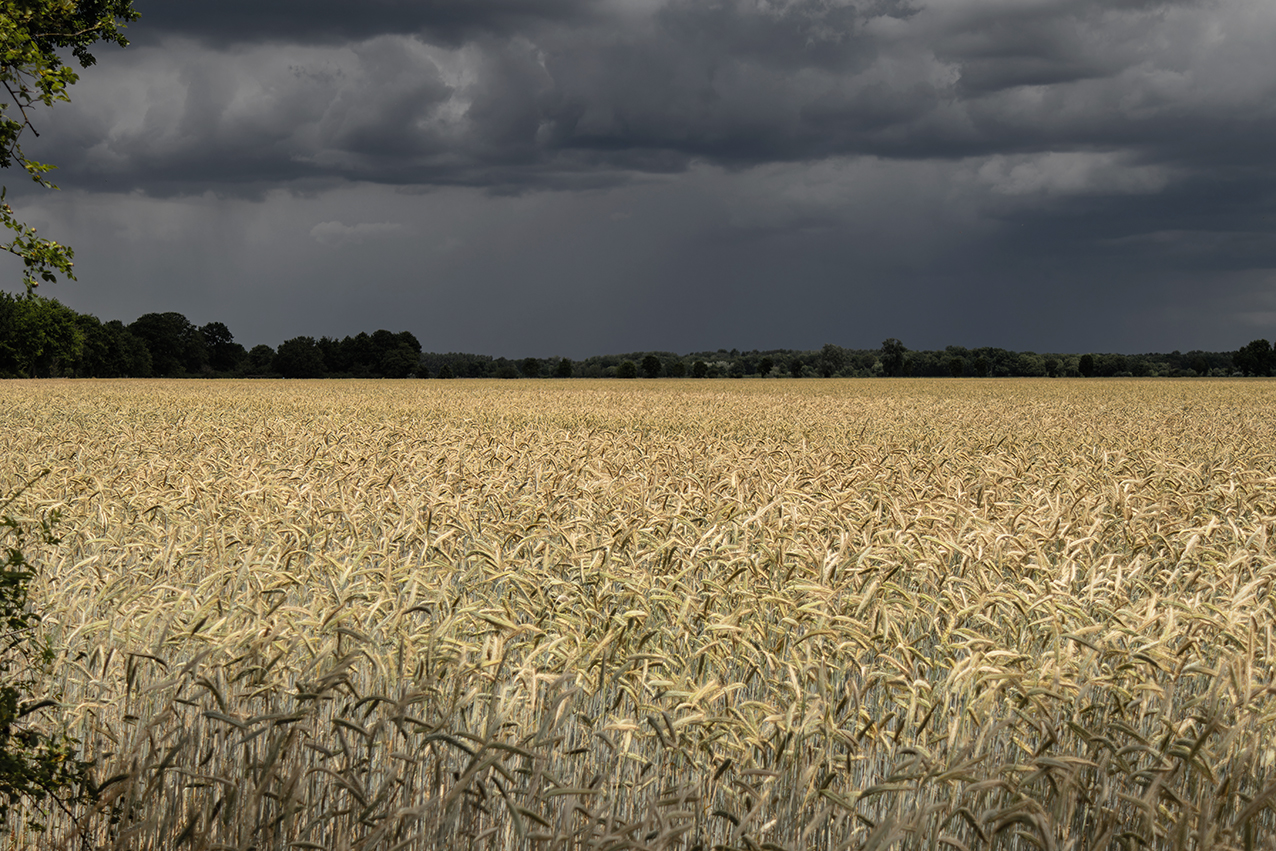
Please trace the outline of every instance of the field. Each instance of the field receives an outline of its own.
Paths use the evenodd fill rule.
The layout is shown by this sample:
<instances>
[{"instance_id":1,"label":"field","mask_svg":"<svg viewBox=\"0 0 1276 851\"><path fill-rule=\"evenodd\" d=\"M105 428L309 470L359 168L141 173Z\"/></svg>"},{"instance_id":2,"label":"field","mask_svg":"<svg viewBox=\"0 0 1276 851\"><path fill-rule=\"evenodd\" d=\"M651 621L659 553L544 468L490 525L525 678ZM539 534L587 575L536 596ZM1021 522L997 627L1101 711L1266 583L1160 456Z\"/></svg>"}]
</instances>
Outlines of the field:
<instances>
[{"instance_id":1,"label":"field","mask_svg":"<svg viewBox=\"0 0 1276 851\"><path fill-rule=\"evenodd\" d=\"M96 762L102 804L75 825L56 813L44 838L7 828L16 848L70 841L124 849L497 849L1276 848L1276 689L1272 686L1276 495L1276 384L1259 381L572 381L480 382L9 382L0 387L1 491L48 469L12 509L32 519L57 509L62 543L40 556L35 598L57 658L51 674L70 730Z\"/></svg>"}]
</instances>

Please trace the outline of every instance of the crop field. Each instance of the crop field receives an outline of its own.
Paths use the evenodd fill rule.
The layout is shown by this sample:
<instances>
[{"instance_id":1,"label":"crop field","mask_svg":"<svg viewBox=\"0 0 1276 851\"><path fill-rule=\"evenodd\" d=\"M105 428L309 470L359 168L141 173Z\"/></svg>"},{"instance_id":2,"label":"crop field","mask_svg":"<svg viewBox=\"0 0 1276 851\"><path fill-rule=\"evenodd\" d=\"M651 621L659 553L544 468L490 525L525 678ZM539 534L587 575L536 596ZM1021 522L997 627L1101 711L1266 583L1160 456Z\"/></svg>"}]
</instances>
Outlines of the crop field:
<instances>
[{"instance_id":1,"label":"crop field","mask_svg":"<svg viewBox=\"0 0 1276 851\"><path fill-rule=\"evenodd\" d=\"M0 846L144 849L882 849L1244 849L1276 847L1276 600L1276 384L1256 380L546 381L354 382L9 382L0 387L0 492L46 471L9 510L30 519L59 512L60 545L27 553L40 568L33 596L55 655L49 683L102 788L96 809L73 818L53 810L45 835L11 823Z\"/></svg>"}]
</instances>

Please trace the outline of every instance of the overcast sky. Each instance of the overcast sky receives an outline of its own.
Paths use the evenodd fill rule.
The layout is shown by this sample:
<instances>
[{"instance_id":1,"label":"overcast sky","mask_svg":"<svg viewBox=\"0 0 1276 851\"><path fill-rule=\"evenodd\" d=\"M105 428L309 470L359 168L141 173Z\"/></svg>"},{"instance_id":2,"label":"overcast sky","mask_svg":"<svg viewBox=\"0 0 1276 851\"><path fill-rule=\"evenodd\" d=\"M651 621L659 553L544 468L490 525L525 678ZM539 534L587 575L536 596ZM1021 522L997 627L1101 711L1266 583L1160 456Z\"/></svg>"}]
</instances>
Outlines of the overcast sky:
<instances>
[{"instance_id":1,"label":"overcast sky","mask_svg":"<svg viewBox=\"0 0 1276 851\"><path fill-rule=\"evenodd\" d=\"M1268 0L759 0L135 0L143 18L129 28L130 48L102 48L65 105L35 117L41 136L24 140L28 155L58 164L59 193L38 191L12 172L4 176L18 214L76 250L79 280L41 287L75 309L128 323L144 312L180 311L197 324L222 320L244 345L375 330L413 331L427 350L567 357L647 349L875 347L890 335L917 349L959 345L1069 352L1227 350L1276 331L1276 5Z\"/></svg>"}]
</instances>

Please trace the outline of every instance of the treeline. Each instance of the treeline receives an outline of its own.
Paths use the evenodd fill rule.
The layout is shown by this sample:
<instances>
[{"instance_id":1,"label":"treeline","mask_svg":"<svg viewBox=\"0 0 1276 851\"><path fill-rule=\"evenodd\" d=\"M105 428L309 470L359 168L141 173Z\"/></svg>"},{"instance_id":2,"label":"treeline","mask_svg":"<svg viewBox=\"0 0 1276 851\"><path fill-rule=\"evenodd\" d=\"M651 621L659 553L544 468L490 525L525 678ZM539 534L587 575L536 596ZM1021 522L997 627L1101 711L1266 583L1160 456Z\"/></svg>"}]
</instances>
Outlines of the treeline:
<instances>
[{"instance_id":1,"label":"treeline","mask_svg":"<svg viewBox=\"0 0 1276 851\"><path fill-rule=\"evenodd\" d=\"M276 348L261 344L248 349L236 342L226 325L216 321L198 328L180 313L149 313L129 324L78 313L53 299L0 294L0 377L191 377L406 378L733 377L1113 377L1271 375L1276 368L1276 351L1266 340L1255 340L1234 353L1197 351L1130 355L1106 353L1081 354L1018 352L994 347L912 351L892 337L875 349L850 349L827 343L820 350L718 350L681 354L659 351L597 356L579 360L529 357L517 360L476 354L423 352L420 342L409 332L374 331L341 338L299 336L285 341Z\"/></svg>"},{"instance_id":2,"label":"treeline","mask_svg":"<svg viewBox=\"0 0 1276 851\"><path fill-rule=\"evenodd\" d=\"M719 351L677 355L666 351L591 358L579 363L573 374L592 376L643 377L667 376L718 377L1000 377L1165 376L1169 377L1228 376L1235 374L1234 353L1197 351L1134 355L1112 354L1042 354L987 347L972 349L952 345L942 350L908 351L898 340L888 340L879 349L851 349L829 344L818 350Z\"/></svg>"},{"instance_id":3,"label":"treeline","mask_svg":"<svg viewBox=\"0 0 1276 851\"><path fill-rule=\"evenodd\" d=\"M226 325L216 321L198 328L180 313L149 313L126 325L117 320L103 322L91 315L77 313L54 299L14 296L0 292L0 377L325 377L404 378L420 374L421 345L411 333L380 330L342 339L299 337L284 342L276 349L264 344L248 349L236 342Z\"/></svg>"}]
</instances>

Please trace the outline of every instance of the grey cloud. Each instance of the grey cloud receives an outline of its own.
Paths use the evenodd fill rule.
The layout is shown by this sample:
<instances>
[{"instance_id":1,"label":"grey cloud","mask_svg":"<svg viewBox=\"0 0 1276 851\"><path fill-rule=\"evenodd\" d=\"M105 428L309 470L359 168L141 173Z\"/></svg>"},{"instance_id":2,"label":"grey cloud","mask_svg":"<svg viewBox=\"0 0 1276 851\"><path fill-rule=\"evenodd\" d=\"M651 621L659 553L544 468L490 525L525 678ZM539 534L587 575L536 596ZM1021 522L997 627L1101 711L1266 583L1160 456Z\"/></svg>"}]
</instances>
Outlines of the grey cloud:
<instances>
[{"instance_id":1,"label":"grey cloud","mask_svg":"<svg viewBox=\"0 0 1276 851\"><path fill-rule=\"evenodd\" d=\"M1276 4L1241 0L468 0L341 3L264 0L218 4L144 0L133 48L105 52L72 93L75 102L33 117L42 137L25 140L31 156L58 164L63 194L10 185L25 219L76 247L79 278L48 289L78 309L128 321L147 311L178 309L197 322L225 321L245 343L410 327L427 347L523 356L660 348L872 346L893 335L915 348L956 344L1063 350L1224 348L1276 333L1273 140L1276 136Z\"/></svg>"},{"instance_id":2,"label":"grey cloud","mask_svg":"<svg viewBox=\"0 0 1276 851\"><path fill-rule=\"evenodd\" d=\"M335 246L351 244L359 244L371 241L398 237L406 233L403 224L389 222L377 223L361 223L354 225L347 225L339 221L327 221L315 225L310 231L311 238L322 245Z\"/></svg>"},{"instance_id":3,"label":"grey cloud","mask_svg":"<svg viewBox=\"0 0 1276 851\"><path fill-rule=\"evenodd\" d=\"M354 3L343 0L222 0L216 3L176 2L172 0L136 0L135 6L143 17L128 33L136 43L152 43L174 35L215 46L265 42L319 44L342 44L388 34L421 34L431 40L454 45L484 34L511 34L540 21L570 18L588 5L588 0L364 0Z\"/></svg>"},{"instance_id":4,"label":"grey cloud","mask_svg":"<svg viewBox=\"0 0 1276 851\"><path fill-rule=\"evenodd\" d=\"M1202 3L957 0L904 3L725 0L721 3L602 1L548 6L541 17L514 14L531 6L471 4L465 37L437 37L424 18L461 13L446 5L372 5L373 30L403 30L337 41L313 37L317 23L307 23L287 42L227 35L222 41L178 35L187 27L102 60L31 152L60 165L63 185L167 197L218 195L264 200L273 190L322 194L342 185L382 185L402 196L447 187L474 187L497 199L557 190L580 196L720 168L738 176L744 192L716 226L701 225L693 252L650 274L690 293L688 277L735 274L763 289L762 277L824 253L829 268L850 264L863 276L889 279L893 266L925 278L924 259L963 270L961 281L1032 282L1045 264L1101 282L1118 265L1147 292L1182 268L1239 271L1276 267L1268 219L1276 182L1269 142L1276 134L1276 60L1269 55L1276 14L1236 0ZM865 215L859 204L872 168L841 175L841 164L860 160L901 165L867 197L887 198L923 176L943 189L925 197L941 213L931 222L920 203L906 216ZM367 210L311 215L302 228L304 245L350 249L387 234L367 225L407 216ZM1005 266L933 234L917 249L919 230L957 234ZM702 322L714 321L718 292L696 292ZM333 24L345 18L320 3L312 14ZM877 235L850 252L839 245L865 232ZM266 18L292 6L263 2ZM397 14L420 16L399 27Z\"/></svg>"},{"instance_id":5,"label":"grey cloud","mask_svg":"<svg viewBox=\"0 0 1276 851\"><path fill-rule=\"evenodd\" d=\"M231 191L269 181L351 179L406 185L476 184L502 191L624 180L633 172L676 172L697 159L737 167L858 155L912 159L1074 154L1107 157L1119 185L1151 185L1149 175L1267 163L1276 63L1265 51L1276 23L1239 2L1197 3L967 0L896 2L789 0L702 2L477 2L337 4L275 1L254 3L257 13L152 9L161 38L135 47L75 93L90 106L68 111L47 154L85 185L153 191ZM223 43L202 38L206 26L225 35Z\"/></svg>"}]
</instances>

